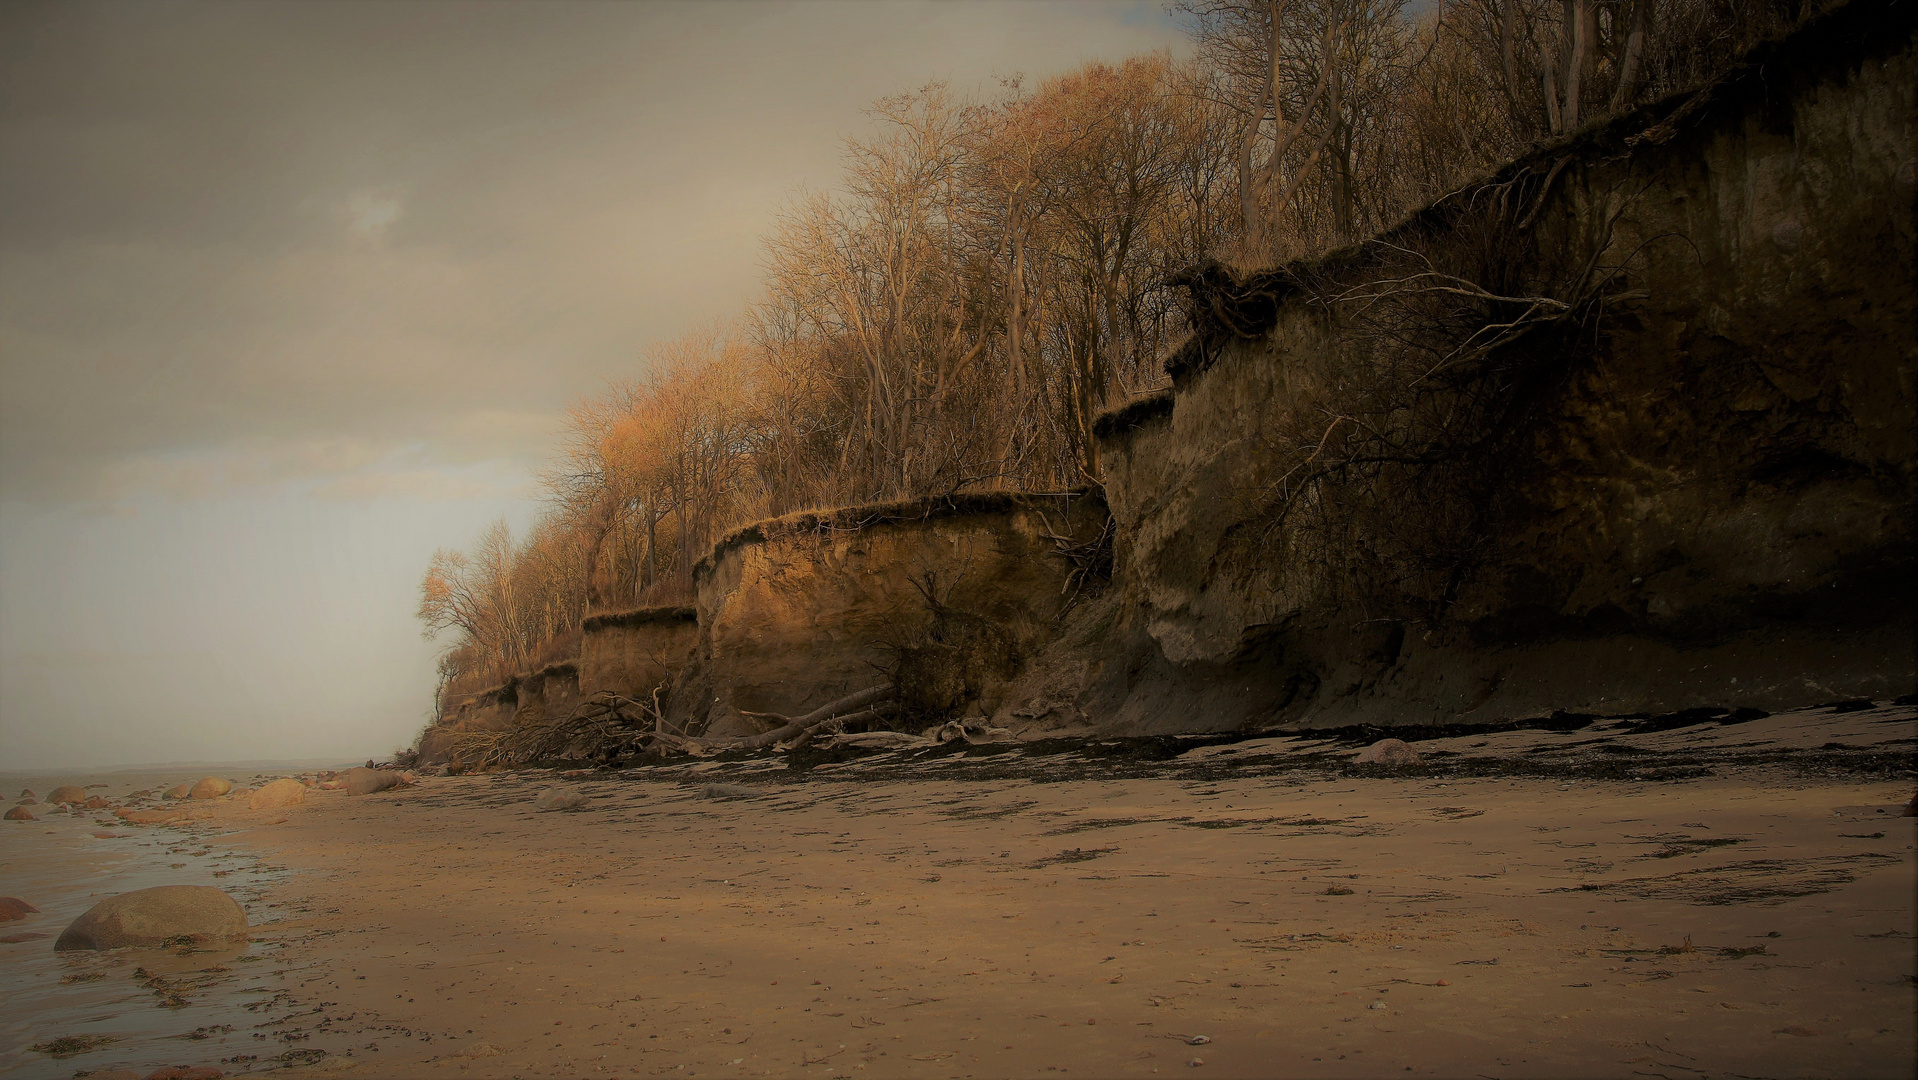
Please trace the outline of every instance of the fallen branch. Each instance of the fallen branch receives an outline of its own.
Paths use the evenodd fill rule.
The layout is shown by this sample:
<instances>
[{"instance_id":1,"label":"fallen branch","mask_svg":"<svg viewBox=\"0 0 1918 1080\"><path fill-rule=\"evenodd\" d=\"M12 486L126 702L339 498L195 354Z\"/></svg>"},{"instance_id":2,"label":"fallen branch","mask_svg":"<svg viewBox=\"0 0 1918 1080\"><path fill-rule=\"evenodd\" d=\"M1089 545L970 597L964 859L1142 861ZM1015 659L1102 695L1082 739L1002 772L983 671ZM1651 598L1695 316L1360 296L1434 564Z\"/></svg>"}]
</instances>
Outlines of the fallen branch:
<instances>
[{"instance_id":1,"label":"fallen branch","mask_svg":"<svg viewBox=\"0 0 1918 1080\"><path fill-rule=\"evenodd\" d=\"M831 702L795 720L778 714L744 713L755 718L783 721L780 726L758 735L738 738L733 740L706 744L708 749L751 749L773 745L806 733L811 729L828 721L840 718L844 714L861 710L892 697L896 690L890 685L873 687Z\"/></svg>"}]
</instances>

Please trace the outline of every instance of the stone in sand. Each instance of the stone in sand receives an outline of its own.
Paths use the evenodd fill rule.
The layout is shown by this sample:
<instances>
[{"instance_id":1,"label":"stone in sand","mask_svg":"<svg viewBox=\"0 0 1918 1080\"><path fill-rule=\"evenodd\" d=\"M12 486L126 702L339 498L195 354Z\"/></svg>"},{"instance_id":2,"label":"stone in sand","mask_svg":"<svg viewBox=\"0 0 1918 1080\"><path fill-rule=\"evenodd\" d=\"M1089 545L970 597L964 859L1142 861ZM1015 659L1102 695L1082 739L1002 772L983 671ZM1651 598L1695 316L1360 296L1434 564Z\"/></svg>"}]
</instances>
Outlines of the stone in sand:
<instances>
[{"instance_id":1,"label":"stone in sand","mask_svg":"<svg viewBox=\"0 0 1918 1080\"><path fill-rule=\"evenodd\" d=\"M181 783L165 790L162 794L162 798L177 800L188 798L192 788L189 783Z\"/></svg>"},{"instance_id":2,"label":"stone in sand","mask_svg":"<svg viewBox=\"0 0 1918 1080\"><path fill-rule=\"evenodd\" d=\"M1374 743L1354 758L1354 764L1372 764L1388 766L1399 766L1420 762L1420 754L1408 744L1401 740L1393 738L1387 738Z\"/></svg>"},{"instance_id":3,"label":"stone in sand","mask_svg":"<svg viewBox=\"0 0 1918 1080\"><path fill-rule=\"evenodd\" d=\"M35 815L24 806L13 806L0 818L11 821L31 821L36 820Z\"/></svg>"},{"instance_id":4,"label":"stone in sand","mask_svg":"<svg viewBox=\"0 0 1918 1080\"><path fill-rule=\"evenodd\" d=\"M213 799L228 794L232 789L232 784L225 779L214 777L207 777L201 779L192 786L188 794L189 798L197 800Z\"/></svg>"},{"instance_id":5,"label":"stone in sand","mask_svg":"<svg viewBox=\"0 0 1918 1080\"><path fill-rule=\"evenodd\" d=\"M400 785L402 780L399 774L394 771L357 767L347 771L344 776L342 786L349 796L365 795L384 791Z\"/></svg>"},{"instance_id":6,"label":"stone in sand","mask_svg":"<svg viewBox=\"0 0 1918 1080\"><path fill-rule=\"evenodd\" d=\"M159 946L172 939L186 937L199 941L227 940L246 937L248 925L244 911L230 896L213 887L176 885L142 889L101 901L62 931L54 946L56 951L101 950L132 946Z\"/></svg>"},{"instance_id":7,"label":"stone in sand","mask_svg":"<svg viewBox=\"0 0 1918 1080\"><path fill-rule=\"evenodd\" d=\"M540 793L534 801L535 808L542 811L575 810L582 808L588 802L588 795L576 788L561 787L549 789Z\"/></svg>"},{"instance_id":8,"label":"stone in sand","mask_svg":"<svg viewBox=\"0 0 1918 1080\"><path fill-rule=\"evenodd\" d=\"M110 806L109 802L103 797L95 795L88 797L83 805L87 809L102 809Z\"/></svg>"},{"instance_id":9,"label":"stone in sand","mask_svg":"<svg viewBox=\"0 0 1918 1080\"><path fill-rule=\"evenodd\" d=\"M0 897L0 921L12 921L24 918L26 914L38 913L39 909L29 903L14 897Z\"/></svg>"},{"instance_id":10,"label":"stone in sand","mask_svg":"<svg viewBox=\"0 0 1918 1080\"><path fill-rule=\"evenodd\" d=\"M283 778L269 782L252 793L248 803L250 809L278 808L302 803L306 792L306 786L297 779Z\"/></svg>"},{"instance_id":11,"label":"stone in sand","mask_svg":"<svg viewBox=\"0 0 1918 1080\"><path fill-rule=\"evenodd\" d=\"M46 801L53 804L79 804L84 802L87 797L85 790L79 786L69 785L64 785L53 789Z\"/></svg>"}]
</instances>

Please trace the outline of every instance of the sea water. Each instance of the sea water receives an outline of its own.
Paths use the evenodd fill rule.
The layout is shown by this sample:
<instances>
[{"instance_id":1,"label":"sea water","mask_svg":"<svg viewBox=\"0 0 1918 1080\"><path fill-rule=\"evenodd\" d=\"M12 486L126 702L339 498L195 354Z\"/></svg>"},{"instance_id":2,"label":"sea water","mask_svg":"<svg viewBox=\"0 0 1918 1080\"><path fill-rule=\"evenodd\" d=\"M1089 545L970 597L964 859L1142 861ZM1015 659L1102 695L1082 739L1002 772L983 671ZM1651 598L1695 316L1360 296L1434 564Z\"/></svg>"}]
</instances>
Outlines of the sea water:
<instances>
[{"instance_id":1,"label":"sea water","mask_svg":"<svg viewBox=\"0 0 1918 1080\"><path fill-rule=\"evenodd\" d=\"M42 802L29 806L37 821L0 821L0 896L17 897L41 911L0 926L0 1078L65 1077L111 1069L131 1069L142 1075L167 1064L212 1065L229 1075L300 1062L304 1051L275 1037L289 1006L283 989L296 974L276 959L281 947L271 929L281 916L264 895L291 875L289 870L218 842L234 830L205 821L183 827L129 826L105 810L69 812ZM256 934L248 943L211 949L166 948L55 952L52 945L62 929L97 902L121 893L159 885L211 885L240 902ZM118 804L136 790L154 791L211 775L242 783L261 770L251 762L245 772L208 765L86 775L0 773L0 807L12 806L25 788L44 800L55 786L72 783Z\"/></svg>"}]
</instances>

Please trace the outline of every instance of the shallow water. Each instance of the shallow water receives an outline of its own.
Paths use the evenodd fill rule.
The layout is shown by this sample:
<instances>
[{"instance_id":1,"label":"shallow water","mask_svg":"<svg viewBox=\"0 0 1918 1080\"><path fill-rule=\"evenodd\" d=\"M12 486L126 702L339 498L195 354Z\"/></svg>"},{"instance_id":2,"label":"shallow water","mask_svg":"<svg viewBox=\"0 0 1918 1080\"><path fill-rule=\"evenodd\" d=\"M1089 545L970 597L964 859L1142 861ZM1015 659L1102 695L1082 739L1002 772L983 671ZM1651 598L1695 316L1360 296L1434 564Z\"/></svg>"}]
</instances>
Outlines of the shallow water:
<instances>
[{"instance_id":1,"label":"shallow water","mask_svg":"<svg viewBox=\"0 0 1918 1080\"><path fill-rule=\"evenodd\" d=\"M0 895L18 897L38 907L41 913L0 925L0 948L0 1077L71 1077L77 1072L129 1067L143 1073L167 1064L215 1065L230 1074L298 1060L273 1035L287 1008L282 990L290 973L275 960L283 947L268 934L245 945L212 950L151 949L55 953L52 943L68 923L105 897L158 885L212 885L239 900L252 927L269 928L282 918L263 895L290 877L290 871L218 842L229 831L207 823L183 827L127 826L106 809L69 814L42 803L29 807L40 820L0 823ZM119 804L133 792L219 774L240 783L252 775L202 768L56 778L0 774L0 805L12 805L24 788L43 798L59 783L76 783ZM61 1037L104 1039L96 1048L59 1058L31 1048Z\"/></svg>"}]
</instances>

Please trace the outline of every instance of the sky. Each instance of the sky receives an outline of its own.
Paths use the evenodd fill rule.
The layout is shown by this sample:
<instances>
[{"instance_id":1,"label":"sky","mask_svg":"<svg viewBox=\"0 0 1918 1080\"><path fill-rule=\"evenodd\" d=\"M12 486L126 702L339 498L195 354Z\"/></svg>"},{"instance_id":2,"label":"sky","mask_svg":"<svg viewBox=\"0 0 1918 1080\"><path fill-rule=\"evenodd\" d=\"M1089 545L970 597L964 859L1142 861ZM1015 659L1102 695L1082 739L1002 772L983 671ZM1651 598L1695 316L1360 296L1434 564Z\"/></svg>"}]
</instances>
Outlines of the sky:
<instances>
[{"instance_id":1,"label":"sky","mask_svg":"<svg viewBox=\"0 0 1918 1080\"><path fill-rule=\"evenodd\" d=\"M222 760L384 756L411 741L430 715L436 651L415 620L419 579L435 547L464 547L501 515L521 529L538 514L537 470L556 445L568 403L636 373L645 346L742 309L760 288L762 235L795 191L836 186L844 138L866 131L872 101L937 80L985 97L1012 75L1038 80L1089 61L1183 46L1176 26L1155 2L665 2L29 3L0 4L0 770Z\"/></svg>"}]
</instances>

